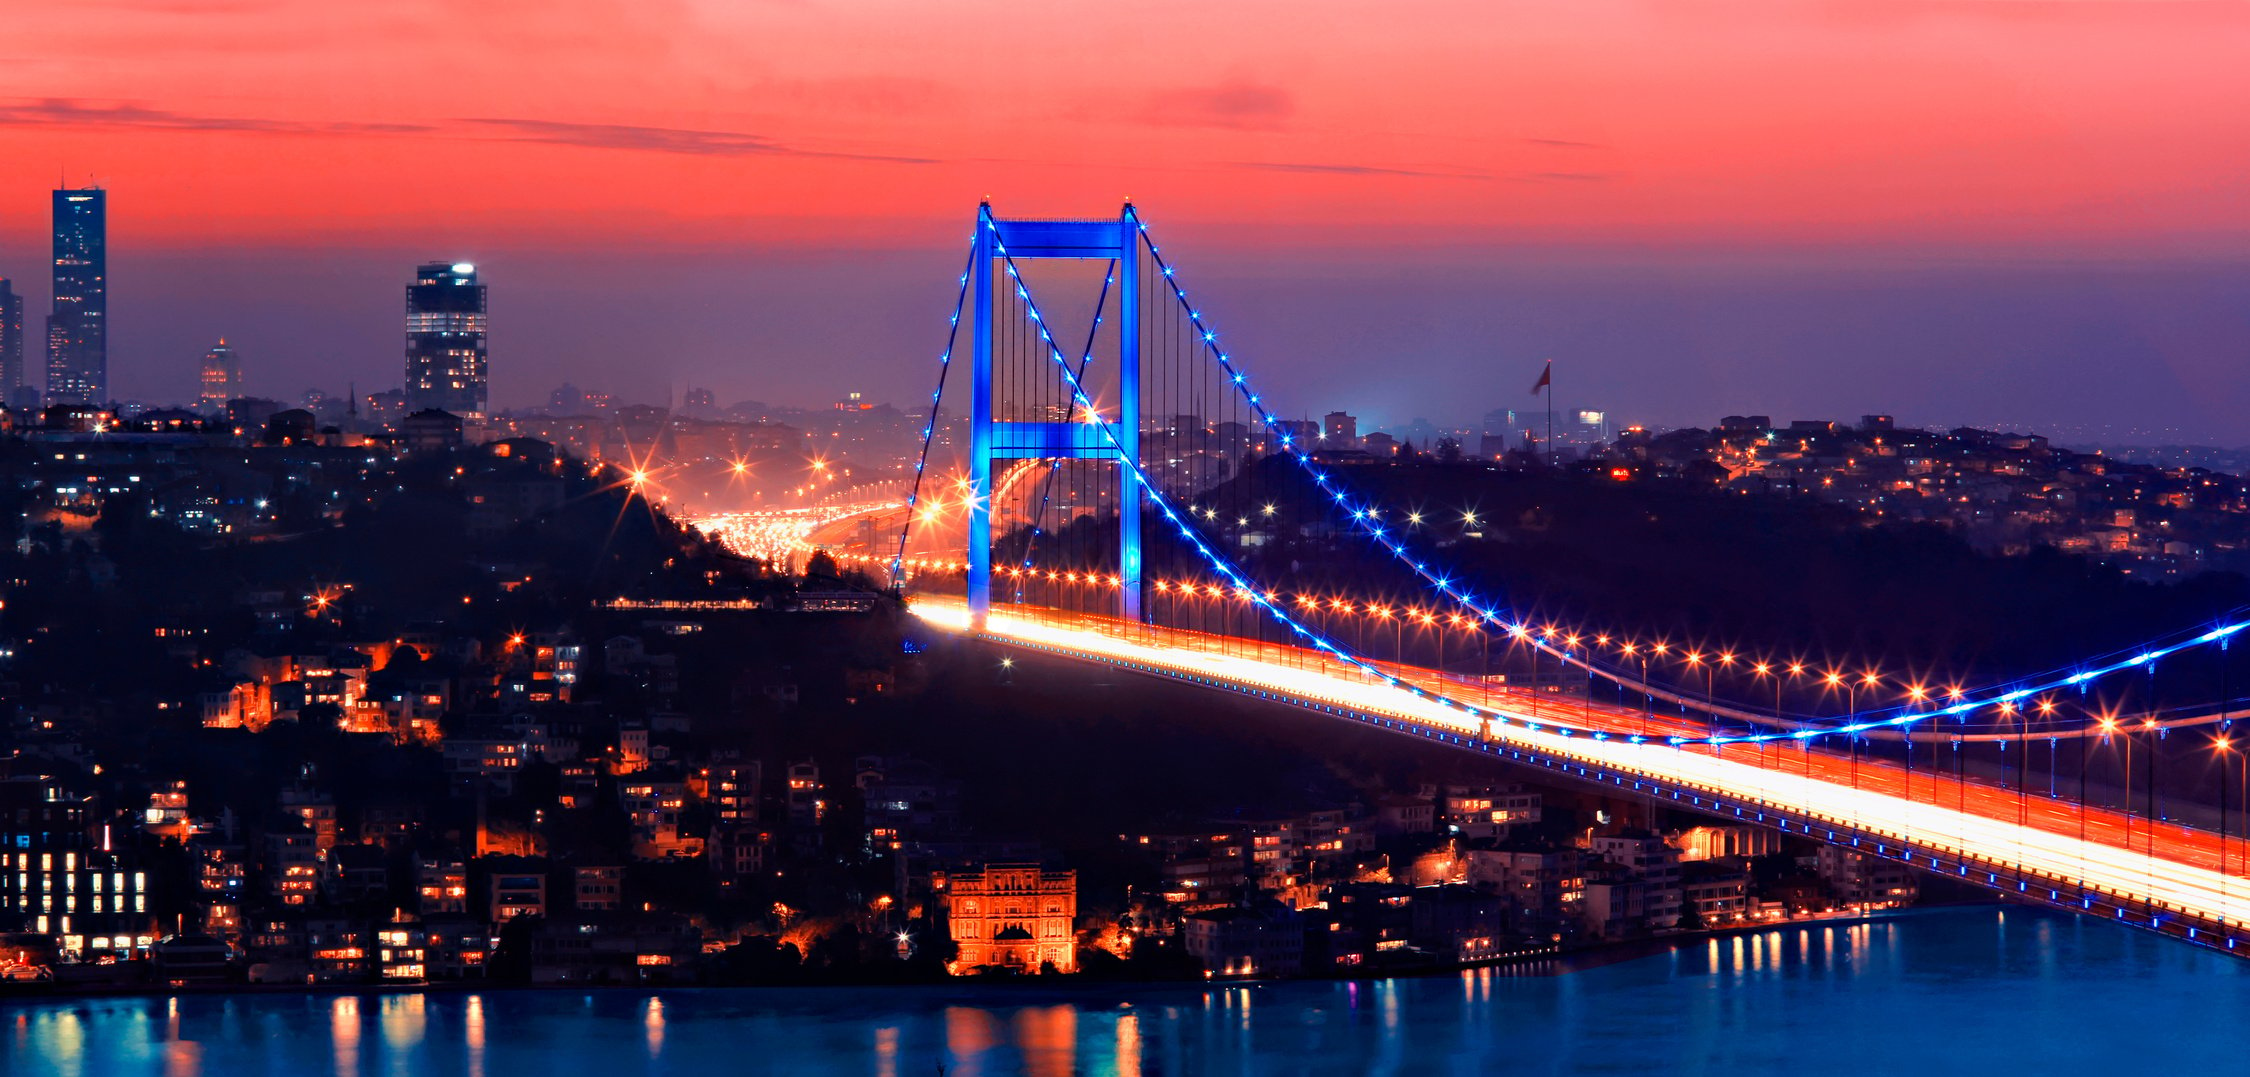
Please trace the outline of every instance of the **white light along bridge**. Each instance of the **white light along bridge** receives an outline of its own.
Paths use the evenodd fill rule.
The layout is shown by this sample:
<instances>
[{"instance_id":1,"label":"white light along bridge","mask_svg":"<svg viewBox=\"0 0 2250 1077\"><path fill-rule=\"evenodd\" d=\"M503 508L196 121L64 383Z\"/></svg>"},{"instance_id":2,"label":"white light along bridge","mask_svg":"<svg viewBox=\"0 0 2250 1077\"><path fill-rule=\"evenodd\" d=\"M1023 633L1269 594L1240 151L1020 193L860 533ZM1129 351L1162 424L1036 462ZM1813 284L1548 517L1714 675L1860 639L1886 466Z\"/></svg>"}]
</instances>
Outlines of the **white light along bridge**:
<instances>
[{"instance_id":1,"label":"white light along bridge","mask_svg":"<svg viewBox=\"0 0 2250 1077\"><path fill-rule=\"evenodd\" d=\"M1356 493L1310 423L1282 420L1252 386L1130 207L1107 221L1002 221L980 206L912 489L881 512L903 517L894 550L852 549L819 538L837 519L791 533L856 565L887 569L916 616L964 637L1264 700L1546 772L1605 791L1776 829L1967 882L2020 900L2113 920L2219 950L2250 953L2242 924L2250 915L2250 843L2226 833L2228 780L2221 774L2217 833L2055 794L2029 795L2020 748L2013 787L1969 778L1957 760L1981 727L2027 731L2031 707L2051 716L2056 694L2144 671L2173 651L2225 647L2242 622L2049 676L1876 708L1828 718L1753 712L1706 691L1699 700L1650 684L1646 662L1597 653L1590 640L1538 630L1418 549L1409 521ZM1281 532L1276 492L1287 481L1326 518L1289 523L1367 543L1369 568L1389 568L1420 590L1421 623L1471 635L1482 657L1499 640L1620 686L1619 704L1508 687L1431 668L1376 659L1332 636L1316 596L1297 591L1291 561L1260 562L1261 547ZM966 334L972 355L970 460L947 481L924 474L955 347ZM2126 728L2089 710L2076 728L2046 717L2037 738L2083 744L2141 733L2150 747L2169 727L2211 722L2209 715ZM1038 303L1042 284L1029 260L1090 265L1076 280L1100 295L1064 317ZM2211 737L2221 767L2250 764L2228 738L2231 715L2221 708ZM1226 605L1219 632L1199 612L1181 626L1182 594ZM1954 745L1955 771L1914 764L1915 746ZM1654 698L1680 702L1679 714L1656 714ZM1064 602L1055 580L1085 584Z\"/></svg>"},{"instance_id":2,"label":"white light along bridge","mask_svg":"<svg viewBox=\"0 0 2250 1077\"><path fill-rule=\"evenodd\" d=\"M2250 911L2250 880L2220 873L2218 839L2200 831L2100 811L2087 818L2045 802L2032 805L2038 817L2019 822L2017 792L1863 757L1848 778L1849 761L1797 741L1725 745L1675 744L1662 735L1636 738L1642 712L1596 704L1559 704L1514 692L1479 709L1499 722L1437 697L1443 687L1473 696L1475 690L1429 672L1405 675L1409 687L1393 686L1323 651L1043 609L995 610L976 628L958 600L916 598L911 610L931 625L985 641L1262 699L1543 770L1573 781L1820 840L1958 879L2026 901L2109 918L2223 949L2235 949Z\"/></svg>"}]
</instances>

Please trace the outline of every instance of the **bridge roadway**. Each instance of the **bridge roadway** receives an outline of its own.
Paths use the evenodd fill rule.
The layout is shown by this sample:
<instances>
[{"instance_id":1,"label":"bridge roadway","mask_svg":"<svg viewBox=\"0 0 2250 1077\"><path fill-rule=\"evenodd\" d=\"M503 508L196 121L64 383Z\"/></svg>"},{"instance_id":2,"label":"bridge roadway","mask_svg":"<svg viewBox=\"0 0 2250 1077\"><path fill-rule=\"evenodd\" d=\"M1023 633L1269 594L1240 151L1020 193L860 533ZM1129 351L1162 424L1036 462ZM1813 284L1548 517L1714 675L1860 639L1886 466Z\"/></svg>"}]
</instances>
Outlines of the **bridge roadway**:
<instances>
[{"instance_id":1,"label":"bridge roadway","mask_svg":"<svg viewBox=\"0 0 2250 1077\"><path fill-rule=\"evenodd\" d=\"M1486 724L1457 706L1381 682L1360 668L1318 650L1032 607L996 608L980 631L973 631L961 600L917 595L911 609L931 625L987 640L1269 699L1557 772L1619 792L1671 800L1684 807L1802 834L1968 881L2019 899L2099 915L2226 950L2250 941L2241 926L2250 913L2250 847L2237 835L2223 845L2232 873L2218 872L2223 843L2216 834L2055 799L1881 759L1858 757L1796 743L1674 746L1661 738L1702 736L1700 722L1583 700L1557 700L1422 669L1379 665L1404 682L1510 719ZM1599 734L1565 734L1556 723Z\"/></svg>"}]
</instances>

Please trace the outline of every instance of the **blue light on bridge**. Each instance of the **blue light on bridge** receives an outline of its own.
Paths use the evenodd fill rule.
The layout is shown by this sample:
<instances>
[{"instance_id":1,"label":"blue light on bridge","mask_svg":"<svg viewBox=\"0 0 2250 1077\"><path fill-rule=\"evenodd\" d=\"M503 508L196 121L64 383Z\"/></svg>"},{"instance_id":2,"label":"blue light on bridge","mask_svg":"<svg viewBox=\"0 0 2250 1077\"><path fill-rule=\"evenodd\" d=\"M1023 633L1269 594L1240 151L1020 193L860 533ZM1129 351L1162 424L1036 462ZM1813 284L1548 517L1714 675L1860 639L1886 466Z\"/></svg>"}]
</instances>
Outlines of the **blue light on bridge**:
<instances>
[{"instance_id":1,"label":"blue light on bridge","mask_svg":"<svg viewBox=\"0 0 2250 1077\"><path fill-rule=\"evenodd\" d=\"M1481 625L1503 630L1571 665L1624 686L1625 676L1595 666L1592 656L1552 642L1552 632L1533 638L1521 623L1510 623L1505 614L1458 587L1452 576L1433 571L1426 561L1414 560L1407 546L1379 523L1380 509L1355 503L1305 451L1287 453L1370 538L1390 552L1443 597L1459 605ZM1784 737L1804 741L1840 733L1851 737L1879 727L1908 728L1925 716L1963 716L1995 703L2010 703L2061 685L2080 685L2121 669L2143 667L2187 644L2148 650L2101 668L2078 670L2045 683L1957 702L1934 711L1910 711L1839 726L1805 726L1786 733L1715 734L1699 742L1713 744L1762 743ZM1161 275L1214 359L1264 424L1290 446L1293 442L1235 364L1233 355L1218 348L1216 335L1176 282L1176 268L1164 262L1137 211L1128 205L1124 216L1156 261ZM1247 576L1200 539L1134 463L1126 461L1140 487L1203 559L1237 589L1248 589ZM1081 384L1064 360L988 213L982 222L1007 266L1008 280L1025 303L1028 317L1081 404L1088 400ZM1406 687L1398 678L1382 672L1290 616L1259 593L1245 596L1295 635L1391 686ZM2250 625L2247 621L2227 624L2192 639L2194 644L2222 641ZM1120 456L1125 448L1106 418L1094 415L1093 420ZM1413 688L1414 694L1455 706L1446 696Z\"/></svg>"}]
</instances>

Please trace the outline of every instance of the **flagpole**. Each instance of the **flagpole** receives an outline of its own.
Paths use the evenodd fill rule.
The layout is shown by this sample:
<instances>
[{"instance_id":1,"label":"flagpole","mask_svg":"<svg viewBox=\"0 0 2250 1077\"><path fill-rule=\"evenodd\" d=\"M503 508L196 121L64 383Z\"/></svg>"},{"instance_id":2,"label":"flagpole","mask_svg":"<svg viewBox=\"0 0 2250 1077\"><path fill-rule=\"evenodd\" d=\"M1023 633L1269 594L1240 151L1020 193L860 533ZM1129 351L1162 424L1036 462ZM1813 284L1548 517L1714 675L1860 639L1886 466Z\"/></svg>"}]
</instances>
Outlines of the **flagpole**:
<instances>
[{"instance_id":1,"label":"flagpole","mask_svg":"<svg viewBox=\"0 0 2250 1077\"><path fill-rule=\"evenodd\" d=\"M1554 407L1555 391L1551 382L1552 361L1548 359L1545 370L1547 417L1546 429L1549 464L1552 470L1556 465L1556 454L1554 440Z\"/></svg>"}]
</instances>

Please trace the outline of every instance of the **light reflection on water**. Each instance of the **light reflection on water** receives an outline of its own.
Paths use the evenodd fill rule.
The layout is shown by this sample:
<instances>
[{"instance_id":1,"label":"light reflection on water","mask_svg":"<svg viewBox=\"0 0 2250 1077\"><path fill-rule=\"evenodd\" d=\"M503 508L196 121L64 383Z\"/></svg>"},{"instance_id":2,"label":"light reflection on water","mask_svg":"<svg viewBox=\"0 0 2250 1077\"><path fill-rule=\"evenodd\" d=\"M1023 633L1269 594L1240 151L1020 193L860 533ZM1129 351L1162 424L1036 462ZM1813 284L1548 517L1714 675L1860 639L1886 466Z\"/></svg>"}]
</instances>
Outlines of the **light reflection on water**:
<instances>
[{"instance_id":1,"label":"light reflection on water","mask_svg":"<svg viewBox=\"0 0 2250 1077\"><path fill-rule=\"evenodd\" d=\"M484 1057L486 1034L483 1000L480 995L472 995L465 999L463 1037L465 1052L466 1072L469 1077L484 1077Z\"/></svg>"},{"instance_id":2,"label":"light reflection on water","mask_svg":"<svg viewBox=\"0 0 2250 1077\"><path fill-rule=\"evenodd\" d=\"M1899 1072L2231 1072L2239 1062L2226 1030L2250 1005L2250 965L2101 923L2020 910L1967 909L1849 925L1791 925L1553 976L1502 967L1395 981L1193 986L1003 986L861 989L207 995L0 1001L0 1074L213 1077L242 1073L536 1075L827 1073L977 1077L999 1074L1421 1074L1483 1071L1669 1073L1801 1072L1815 1058L1824 1074ZM2160 1015L2156 1021L2119 1020L2126 1012Z\"/></svg>"},{"instance_id":3,"label":"light reflection on water","mask_svg":"<svg viewBox=\"0 0 2250 1077\"><path fill-rule=\"evenodd\" d=\"M340 1077L354 1077L358 1072L358 1053L361 1029L359 1014L359 998L352 996L339 996L333 999L330 1011L330 1038L334 1053L332 1072Z\"/></svg>"}]
</instances>

